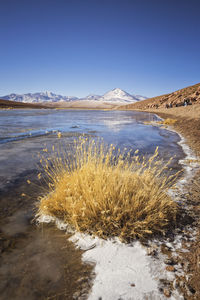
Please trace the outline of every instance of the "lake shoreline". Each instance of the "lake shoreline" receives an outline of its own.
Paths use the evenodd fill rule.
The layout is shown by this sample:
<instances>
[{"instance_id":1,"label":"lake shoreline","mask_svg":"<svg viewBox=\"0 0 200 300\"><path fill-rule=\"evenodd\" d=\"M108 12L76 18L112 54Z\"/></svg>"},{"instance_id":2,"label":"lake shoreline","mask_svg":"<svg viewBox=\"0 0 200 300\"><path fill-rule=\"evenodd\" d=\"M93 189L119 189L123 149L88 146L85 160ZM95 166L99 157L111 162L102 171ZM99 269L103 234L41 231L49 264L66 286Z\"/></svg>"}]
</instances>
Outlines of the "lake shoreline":
<instances>
[{"instance_id":1,"label":"lake shoreline","mask_svg":"<svg viewBox=\"0 0 200 300\"><path fill-rule=\"evenodd\" d=\"M199 167L193 176L186 185L186 189L188 193L186 201L188 203L191 214L194 219L196 219L194 227L197 231L197 237L195 241L189 243L186 248L189 250L189 253L183 253L180 257L180 263L185 265L185 261L188 261L187 273L184 279L185 284L182 288L182 292L187 299L200 299L200 284L199 286L200 278L200 216L200 172ZM180 109L174 108L173 110L169 109L165 112L166 109L158 110L151 111L157 114L161 117L165 119L169 118L176 119L176 123L172 126L176 132L180 134L184 137L186 142L198 158L199 160L200 150L200 120L198 112L196 115L196 118L191 118L188 112L184 113L184 109L187 110L187 107L184 107ZM190 292L190 297L188 297L188 285ZM189 110L193 110L191 106ZM189 279L187 279L187 274Z\"/></svg>"},{"instance_id":2,"label":"lake shoreline","mask_svg":"<svg viewBox=\"0 0 200 300\"><path fill-rule=\"evenodd\" d=\"M183 283L181 289L182 294L184 295L185 299L200 299L200 288L199 284L200 280L200 260L199 262L200 254L200 195L200 170L198 167L198 170L194 171L193 175L185 185L185 191L183 196L187 206L189 207L188 212L193 219L191 226L196 233L196 239L193 241L187 241L185 248L189 251L184 253L184 252L179 255L179 263L185 267L185 276L181 279ZM165 109L151 109L145 110L139 109L132 109L130 110L148 112L152 114L156 114L163 119L167 119L168 118L176 120L176 123L171 126L172 129L184 138L186 145L188 145L197 158L199 160L200 152L200 116L199 105L192 106L188 107L180 107Z\"/></svg>"}]
</instances>

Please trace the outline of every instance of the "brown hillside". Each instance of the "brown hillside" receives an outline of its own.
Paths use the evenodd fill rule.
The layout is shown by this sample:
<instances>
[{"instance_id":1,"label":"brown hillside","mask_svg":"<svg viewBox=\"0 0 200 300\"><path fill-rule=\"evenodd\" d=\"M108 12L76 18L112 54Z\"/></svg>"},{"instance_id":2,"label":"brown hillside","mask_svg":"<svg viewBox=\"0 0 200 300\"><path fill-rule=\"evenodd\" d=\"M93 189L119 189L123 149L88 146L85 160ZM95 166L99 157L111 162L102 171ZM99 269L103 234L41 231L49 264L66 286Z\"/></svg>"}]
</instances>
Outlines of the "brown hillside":
<instances>
[{"instance_id":1,"label":"brown hillside","mask_svg":"<svg viewBox=\"0 0 200 300\"><path fill-rule=\"evenodd\" d=\"M35 109L42 108L48 108L48 107L43 105L31 103L25 103L13 101L0 99L0 106L1 110L3 108L7 109L10 108L31 108Z\"/></svg>"},{"instance_id":2,"label":"brown hillside","mask_svg":"<svg viewBox=\"0 0 200 300\"><path fill-rule=\"evenodd\" d=\"M121 106L120 109L141 109L158 108L173 107L182 106L185 104L183 103L193 104L197 103L200 104L200 83L198 83L198 84L181 89L172 93L150 98L146 100L124 106Z\"/></svg>"}]
</instances>

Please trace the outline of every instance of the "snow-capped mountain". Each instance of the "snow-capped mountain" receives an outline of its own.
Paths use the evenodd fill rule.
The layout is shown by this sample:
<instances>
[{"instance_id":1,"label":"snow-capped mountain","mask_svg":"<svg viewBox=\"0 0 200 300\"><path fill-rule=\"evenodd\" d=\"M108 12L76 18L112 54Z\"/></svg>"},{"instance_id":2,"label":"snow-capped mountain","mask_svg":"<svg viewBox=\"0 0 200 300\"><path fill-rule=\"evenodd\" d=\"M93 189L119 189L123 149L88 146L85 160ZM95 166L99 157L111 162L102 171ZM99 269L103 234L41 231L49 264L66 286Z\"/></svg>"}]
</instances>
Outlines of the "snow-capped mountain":
<instances>
[{"instance_id":1,"label":"snow-capped mountain","mask_svg":"<svg viewBox=\"0 0 200 300\"><path fill-rule=\"evenodd\" d=\"M93 101L104 102L120 104L123 103L133 103L142 100L146 99L148 98L138 95L133 95L129 94L123 90L119 89L120 88L116 88L104 94L103 96L91 94L83 98L80 98L72 96L64 96L55 94L51 92L30 93L24 94L16 94L12 93L12 94L1 97L2 98L6 100L18 101L19 102L32 103L47 102L45 103L54 102L65 102L83 100Z\"/></svg>"},{"instance_id":2,"label":"snow-capped mountain","mask_svg":"<svg viewBox=\"0 0 200 300\"><path fill-rule=\"evenodd\" d=\"M20 102L30 103L47 102L54 102L67 101L71 101L78 100L78 98L77 97L69 96L64 96L55 94L51 92L45 91L47 92L35 93L19 94L15 94L13 93L9 95L3 96L2 98L6 100L10 100Z\"/></svg>"},{"instance_id":3,"label":"snow-capped mountain","mask_svg":"<svg viewBox=\"0 0 200 300\"><path fill-rule=\"evenodd\" d=\"M138 101L146 99L147 98L142 96L136 95L131 95L123 90L120 89L120 88L116 88L104 94L100 99L101 101L108 102L129 102L133 103Z\"/></svg>"},{"instance_id":4,"label":"snow-capped mountain","mask_svg":"<svg viewBox=\"0 0 200 300\"><path fill-rule=\"evenodd\" d=\"M121 103L128 102L133 103L138 101L147 99L148 98L140 95L132 95L119 88L116 88L106 93L102 96L96 95L89 95L81 100L94 100L104 102L109 102L116 103L120 102Z\"/></svg>"}]
</instances>

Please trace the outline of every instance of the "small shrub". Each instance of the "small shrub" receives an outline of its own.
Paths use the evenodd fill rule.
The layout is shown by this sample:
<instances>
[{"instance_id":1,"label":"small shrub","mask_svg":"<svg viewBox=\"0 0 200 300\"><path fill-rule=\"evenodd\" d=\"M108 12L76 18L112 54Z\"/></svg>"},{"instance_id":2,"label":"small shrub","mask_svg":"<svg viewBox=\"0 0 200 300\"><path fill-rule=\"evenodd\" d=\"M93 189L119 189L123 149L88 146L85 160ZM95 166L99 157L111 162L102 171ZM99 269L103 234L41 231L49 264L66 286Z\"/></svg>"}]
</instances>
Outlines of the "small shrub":
<instances>
[{"instance_id":1,"label":"small shrub","mask_svg":"<svg viewBox=\"0 0 200 300\"><path fill-rule=\"evenodd\" d=\"M158 160L158 148L150 159L140 158L137 150L134 154L117 151L114 146L106 147L101 142L89 141L86 139L81 139L74 145L74 156L61 153L53 155L53 157L43 160L43 163L49 187L48 193L41 198L39 204L38 215L47 214L60 218L76 230L87 233L96 235L103 238L112 237L116 236L125 241L129 241L135 238L142 238L159 233L164 233L176 219L177 206L167 193L169 187L174 184L176 176L166 176L167 165L163 166L161 161Z\"/></svg>"},{"instance_id":2,"label":"small shrub","mask_svg":"<svg viewBox=\"0 0 200 300\"><path fill-rule=\"evenodd\" d=\"M166 119L162 122L162 124L167 125L173 125L178 121L175 119L168 118Z\"/></svg>"}]
</instances>

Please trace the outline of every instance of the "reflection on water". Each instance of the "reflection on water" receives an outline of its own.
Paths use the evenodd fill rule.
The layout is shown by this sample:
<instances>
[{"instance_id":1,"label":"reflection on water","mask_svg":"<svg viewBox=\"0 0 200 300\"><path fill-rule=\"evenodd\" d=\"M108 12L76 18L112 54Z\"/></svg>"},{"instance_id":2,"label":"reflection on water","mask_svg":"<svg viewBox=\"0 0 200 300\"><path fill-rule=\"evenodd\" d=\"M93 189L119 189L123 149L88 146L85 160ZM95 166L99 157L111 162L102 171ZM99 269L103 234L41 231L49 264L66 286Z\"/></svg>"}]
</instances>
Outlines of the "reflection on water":
<instances>
[{"instance_id":1,"label":"reflection on water","mask_svg":"<svg viewBox=\"0 0 200 300\"><path fill-rule=\"evenodd\" d=\"M156 117L146 113L134 112L104 111L60 110L13 110L11 111L0 111L0 143L4 143L16 140L21 140L27 138L45 135L59 131L64 132L68 132L77 130L82 133L85 133L92 130L97 131L100 135L113 132L120 132L124 127L127 132L130 128L126 126L140 123L145 120L150 119L155 119Z\"/></svg>"}]
</instances>

